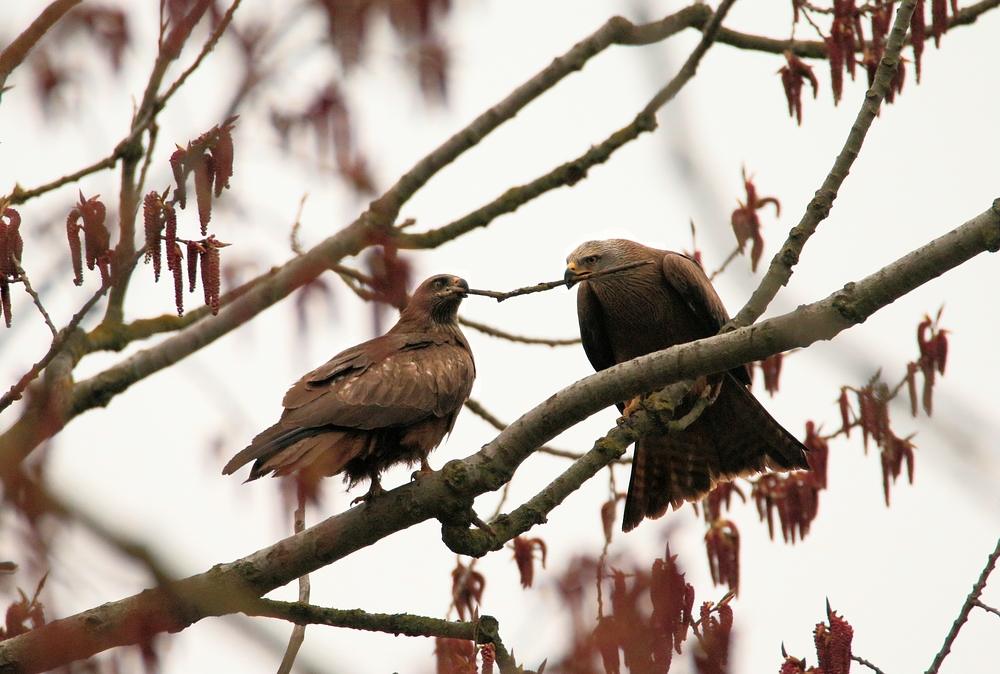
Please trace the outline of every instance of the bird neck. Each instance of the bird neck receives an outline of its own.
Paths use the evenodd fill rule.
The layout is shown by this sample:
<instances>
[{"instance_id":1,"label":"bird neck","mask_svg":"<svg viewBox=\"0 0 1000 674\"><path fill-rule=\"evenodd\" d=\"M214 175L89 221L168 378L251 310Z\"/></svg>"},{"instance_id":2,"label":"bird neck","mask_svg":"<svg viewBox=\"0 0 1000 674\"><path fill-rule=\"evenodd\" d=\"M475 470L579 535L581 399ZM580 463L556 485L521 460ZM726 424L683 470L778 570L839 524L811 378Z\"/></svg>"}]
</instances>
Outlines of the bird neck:
<instances>
[{"instance_id":1,"label":"bird neck","mask_svg":"<svg viewBox=\"0 0 1000 674\"><path fill-rule=\"evenodd\" d=\"M430 326L439 327L457 327L457 318L458 302L444 302L440 301L427 303L422 306L414 306L412 302L403 310L396 327L418 327L423 330Z\"/></svg>"}]
</instances>

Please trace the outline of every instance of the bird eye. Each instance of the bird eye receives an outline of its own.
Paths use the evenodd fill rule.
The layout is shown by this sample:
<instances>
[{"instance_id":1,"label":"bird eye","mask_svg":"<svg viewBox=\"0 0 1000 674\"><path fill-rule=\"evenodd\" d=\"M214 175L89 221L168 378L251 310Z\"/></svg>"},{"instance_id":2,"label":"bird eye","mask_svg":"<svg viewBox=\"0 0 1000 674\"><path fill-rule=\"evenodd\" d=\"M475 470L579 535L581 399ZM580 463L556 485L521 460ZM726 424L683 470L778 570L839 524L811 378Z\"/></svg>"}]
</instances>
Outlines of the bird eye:
<instances>
[{"instance_id":1,"label":"bird eye","mask_svg":"<svg viewBox=\"0 0 1000 674\"><path fill-rule=\"evenodd\" d=\"M438 288L441 288L445 286L447 279L444 277L439 277L433 281L433 285Z\"/></svg>"},{"instance_id":2,"label":"bird eye","mask_svg":"<svg viewBox=\"0 0 1000 674\"><path fill-rule=\"evenodd\" d=\"M588 265L596 263L600 258L600 256L598 255L590 255L585 258L584 261Z\"/></svg>"}]
</instances>

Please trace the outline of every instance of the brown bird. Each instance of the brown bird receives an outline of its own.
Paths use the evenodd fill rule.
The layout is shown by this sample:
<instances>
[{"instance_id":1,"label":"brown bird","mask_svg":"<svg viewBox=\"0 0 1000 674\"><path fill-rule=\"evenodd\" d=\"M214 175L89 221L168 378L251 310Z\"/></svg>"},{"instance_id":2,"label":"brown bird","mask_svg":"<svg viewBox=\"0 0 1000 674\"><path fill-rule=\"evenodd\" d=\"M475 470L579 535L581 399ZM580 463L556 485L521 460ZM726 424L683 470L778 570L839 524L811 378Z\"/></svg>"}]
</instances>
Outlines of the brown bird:
<instances>
[{"instance_id":1,"label":"brown bird","mask_svg":"<svg viewBox=\"0 0 1000 674\"><path fill-rule=\"evenodd\" d=\"M222 470L228 475L253 460L249 481L271 472L276 477L298 472L301 481L314 486L320 477L343 473L350 487L367 478L372 486L362 500L381 493L379 474L395 464L420 462L420 473L431 472L426 457L452 429L458 414L471 391L476 370L470 347L457 322L457 311L470 286L457 276L439 275L427 279L417 288L394 326L384 335L345 350L298 381L284 396L281 420L255 437L250 445L233 457Z\"/></svg>"},{"instance_id":2,"label":"brown bird","mask_svg":"<svg viewBox=\"0 0 1000 674\"><path fill-rule=\"evenodd\" d=\"M565 277L570 287L579 282L578 315L583 346L592 365L599 371L616 364L679 344L715 335L729 319L724 306L698 262L674 252L655 249L627 240L586 241L568 256ZM644 519L661 517L671 505L676 509L686 501L696 501L708 493L716 483L764 471L807 468L806 448L770 416L749 391L750 377L745 366L705 378L710 389L695 387L688 396L717 395L715 401L685 430L668 434L648 434L637 441L622 527L625 532L634 528ZM587 280L590 273L646 260L649 264Z\"/></svg>"}]
</instances>

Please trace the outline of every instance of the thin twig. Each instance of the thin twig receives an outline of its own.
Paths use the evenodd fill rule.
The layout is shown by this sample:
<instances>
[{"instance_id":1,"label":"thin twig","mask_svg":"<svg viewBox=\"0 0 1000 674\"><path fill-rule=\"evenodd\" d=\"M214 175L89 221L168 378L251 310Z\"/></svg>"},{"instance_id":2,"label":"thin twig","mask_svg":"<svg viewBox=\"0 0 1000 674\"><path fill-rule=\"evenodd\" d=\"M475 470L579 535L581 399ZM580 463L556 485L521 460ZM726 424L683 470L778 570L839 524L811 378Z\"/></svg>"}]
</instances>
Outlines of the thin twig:
<instances>
[{"instance_id":1,"label":"thin twig","mask_svg":"<svg viewBox=\"0 0 1000 674\"><path fill-rule=\"evenodd\" d=\"M297 212L296 217L290 232L289 239L290 247L296 255L301 255L305 253L299 238L299 234L301 227L301 219L304 206L308 196L308 191L302 197Z\"/></svg>"},{"instance_id":2,"label":"thin twig","mask_svg":"<svg viewBox=\"0 0 1000 674\"><path fill-rule=\"evenodd\" d=\"M48 313L44 307L38 294L32 287L29 278L17 259L12 254L11 259L20 280L23 284L26 291L31 297L34 303L43 317L45 322L52 334L53 338L57 337L58 333Z\"/></svg>"},{"instance_id":3,"label":"thin twig","mask_svg":"<svg viewBox=\"0 0 1000 674\"><path fill-rule=\"evenodd\" d=\"M519 288L507 292L473 289L468 290L468 294L495 298L499 303L512 297L535 293L549 290L569 284L616 273L653 263L652 261L647 260L618 266L604 270L582 274L573 280L565 279L541 283L531 286Z\"/></svg>"},{"instance_id":4,"label":"thin twig","mask_svg":"<svg viewBox=\"0 0 1000 674\"><path fill-rule=\"evenodd\" d=\"M115 166L120 156L117 149L113 154L97 162L74 173L66 175L51 182L29 190L23 190L17 185L10 196L10 204L18 205L67 184L75 182L89 175Z\"/></svg>"},{"instance_id":5,"label":"thin twig","mask_svg":"<svg viewBox=\"0 0 1000 674\"><path fill-rule=\"evenodd\" d=\"M940 650L935 657L926 674L937 674L944 660L950 652L951 648L961 629L967 620L969 615L985 588L988 579L1000 557L1000 540L998 540L995 549L989 556L986 564L972 590L968 596L958 616L954 622Z\"/></svg>"},{"instance_id":6,"label":"thin twig","mask_svg":"<svg viewBox=\"0 0 1000 674\"><path fill-rule=\"evenodd\" d=\"M0 413L15 401L20 399L27 387L41 372L61 351L69 339L75 332L80 323L98 301L108 290L110 286L104 284L83 306L72 318L65 328L59 332L52 342L48 351L42 359L38 362L15 384L0 399Z\"/></svg>"},{"instance_id":7,"label":"thin twig","mask_svg":"<svg viewBox=\"0 0 1000 674\"><path fill-rule=\"evenodd\" d=\"M369 276L359 271L341 264L336 264L331 266L331 270L343 277L347 277L355 280L365 285L372 286L373 284L373 279Z\"/></svg>"},{"instance_id":8,"label":"thin twig","mask_svg":"<svg viewBox=\"0 0 1000 674\"><path fill-rule=\"evenodd\" d=\"M709 277L709 282L713 281L719 274L723 273L728 266L741 252L739 247L736 247L725 260L720 267L713 271Z\"/></svg>"},{"instance_id":9,"label":"thin twig","mask_svg":"<svg viewBox=\"0 0 1000 674\"><path fill-rule=\"evenodd\" d=\"M234 13L240 4L242 0L234 0L232 4L219 22L209 39L203 47L201 52L194 62L189 66L157 101L158 107L162 107L183 84L190 75L199 67L201 63L214 48L231 21Z\"/></svg>"},{"instance_id":10,"label":"thin twig","mask_svg":"<svg viewBox=\"0 0 1000 674\"><path fill-rule=\"evenodd\" d=\"M493 327L459 316L458 321L461 325L466 326L490 336L508 340L514 342L528 344L538 344L552 346L576 345L581 343L581 338L559 339L555 339L524 337L503 331Z\"/></svg>"},{"instance_id":11,"label":"thin twig","mask_svg":"<svg viewBox=\"0 0 1000 674\"><path fill-rule=\"evenodd\" d=\"M286 651L276 674L290 674L297 654L304 640L306 624L297 623L293 628ZM298 534L305 530L306 491L301 481L296 480L296 487L298 503L294 516L294 533ZM299 592L298 601L302 604L308 604L310 595L310 581L309 574L305 574L299 577Z\"/></svg>"},{"instance_id":12,"label":"thin twig","mask_svg":"<svg viewBox=\"0 0 1000 674\"><path fill-rule=\"evenodd\" d=\"M144 160L137 184L136 191L139 195L144 191L148 172L151 165L158 135L159 128L155 121L155 118L150 120L149 129L148 141Z\"/></svg>"},{"instance_id":13,"label":"thin twig","mask_svg":"<svg viewBox=\"0 0 1000 674\"><path fill-rule=\"evenodd\" d=\"M860 664L873 670L877 674L885 674L880 668L865 659L858 656L852 654L851 659Z\"/></svg>"},{"instance_id":14,"label":"thin twig","mask_svg":"<svg viewBox=\"0 0 1000 674\"><path fill-rule=\"evenodd\" d=\"M974 603L974 605L986 611L994 614L1000 617L1000 610L999 610L988 605L977 599Z\"/></svg>"}]
</instances>

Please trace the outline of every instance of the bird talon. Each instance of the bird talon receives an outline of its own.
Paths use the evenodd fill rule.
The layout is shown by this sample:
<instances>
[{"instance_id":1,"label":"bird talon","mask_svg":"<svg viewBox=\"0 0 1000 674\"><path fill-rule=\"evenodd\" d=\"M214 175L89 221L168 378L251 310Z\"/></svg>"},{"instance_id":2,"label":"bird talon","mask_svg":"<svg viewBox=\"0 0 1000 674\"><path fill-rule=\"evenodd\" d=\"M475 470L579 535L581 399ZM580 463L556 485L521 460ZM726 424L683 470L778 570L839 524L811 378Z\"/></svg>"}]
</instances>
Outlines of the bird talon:
<instances>
[{"instance_id":1,"label":"bird talon","mask_svg":"<svg viewBox=\"0 0 1000 674\"><path fill-rule=\"evenodd\" d=\"M421 460L421 465L419 469L411 474L411 481L416 481L435 472L430 466L425 456Z\"/></svg>"},{"instance_id":2,"label":"bird talon","mask_svg":"<svg viewBox=\"0 0 1000 674\"><path fill-rule=\"evenodd\" d=\"M637 396L631 400L630 400L622 412L622 419L628 419L634 414L642 408L642 396Z\"/></svg>"},{"instance_id":3,"label":"bird talon","mask_svg":"<svg viewBox=\"0 0 1000 674\"><path fill-rule=\"evenodd\" d=\"M422 468L411 473L411 481L417 481L425 477L434 473L432 469L428 468L426 469Z\"/></svg>"},{"instance_id":4,"label":"bird talon","mask_svg":"<svg viewBox=\"0 0 1000 674\"><path fill-rule=\"evenodd\" d=\"M367 493L352 500L350 505L352 506L362 503L366 503L370 500L379 496L385 491L381 486L379 481L373 480Z\"/></svg>"}]
</instances>

